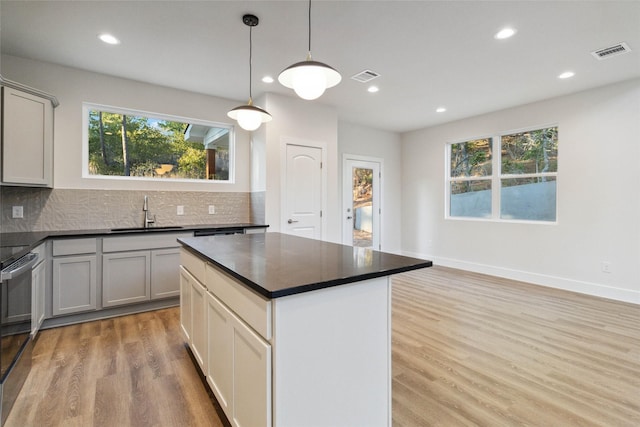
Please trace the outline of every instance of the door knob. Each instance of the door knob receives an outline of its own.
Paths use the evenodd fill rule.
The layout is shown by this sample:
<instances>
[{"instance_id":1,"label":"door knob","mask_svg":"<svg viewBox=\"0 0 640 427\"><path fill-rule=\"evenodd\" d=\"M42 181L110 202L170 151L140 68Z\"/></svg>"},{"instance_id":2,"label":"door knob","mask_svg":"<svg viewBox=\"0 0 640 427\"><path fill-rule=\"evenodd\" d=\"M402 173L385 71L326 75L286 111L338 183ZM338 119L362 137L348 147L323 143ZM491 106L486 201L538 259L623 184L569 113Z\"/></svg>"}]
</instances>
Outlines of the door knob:
<instances>
[{"instance_id":1,"label":"door knob","mask_svg":"<svg viewBox=\"0 0 640 427\"><path fill-rule=\"evenodd\" d=\"M347 218L345 219L349 220L353 218L352 216L347 216Z\"/></svg>"},{"instance_id":2,"label":"door knob","mask_svg":"<svg viewBox=\"0 0 640 427\"><path fill-rule=\"evenodd\" d=\"M296 223L300 221L290 219L286 222L288 222L288 224Z\"/></svg>"}]
</instances>

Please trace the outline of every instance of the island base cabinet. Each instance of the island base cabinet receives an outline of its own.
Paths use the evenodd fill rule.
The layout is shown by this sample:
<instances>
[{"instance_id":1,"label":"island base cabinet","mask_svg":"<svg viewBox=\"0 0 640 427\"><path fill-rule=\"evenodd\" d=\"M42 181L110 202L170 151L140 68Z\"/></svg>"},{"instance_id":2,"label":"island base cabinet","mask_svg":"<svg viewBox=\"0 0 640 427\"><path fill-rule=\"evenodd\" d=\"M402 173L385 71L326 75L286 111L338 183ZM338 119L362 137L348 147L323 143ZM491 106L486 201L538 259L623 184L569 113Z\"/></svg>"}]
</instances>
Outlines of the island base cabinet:
<instances>
[{"instance_id":1,"label":"island base cabinet","mask_svg":"<svg viewBox=\"0 0 640 427\"><path fill-rule=\"evenodd\" d=\"M234 395L233 400L233 423L236 427L251 426L261 426L268 427L272 426L271 407L271 346L265 343L250 329L242 323L236 320L234 324L233 373Z\"/></svg>"},{"instance_id":2,"label":"island base cabinet","mask_svg":"<svg viewBox=\"0 0 640 427\"><path fill-rule=\"evenodd\" d=\"M207 293L208 341L208 368L206 379L232 426L239 427L246 426L271 427L271 346L247 326L215 297Z\"/></svg>"},{"instance_id":3,"label":"island base cabinet","mask_svg":"<svg viewBox=\"0 0 640 427\"><path fill-rule=\"evenodd\" d=\"M203 372L207 372L206 368L207 356L206 351L208 347L207 342L207 329L206 306L206 288L194 279L191 283L191 314L192 320L191 343L191 348L194 355Z\"/></svg>"},{"instance_id":4,"label":"island base cabinet","mask_svg":"<svg viewBox=\"0 0 640 427\"><path fill-rule=\"evenodd\" d=\"M193 355L200 367L203 373L207 372L206 367L207 357L206 353L207 347L207 331L206 288L182 266L180 266L180 309L181 329L191 349Z\"/></svg>"},{"instance_id":5,"label":"island base cabinet","mask_svg":"<svg viewBox=\"0 0 640 427\"><path fill-rule=\"evenodd\" d=\"M273 423L275 427L302 426L311 424L315 426L338 427L362 426L373 427L391 426L391 290L390 279L384 277L273 299L274 304L273 403Z\"/></svg>"},{"instance_id":6,"label":"island base cabinet","mask_svg":"<svg viewBox=\"0 0 640 427\"><path fill-rule=\"evenodd\" d=\"M192 324L191 303L191 283L194 279L185 268L181 266L180 269L180 317L181 329L186 342L191 343Z\"/></svg>"}]
</instances>

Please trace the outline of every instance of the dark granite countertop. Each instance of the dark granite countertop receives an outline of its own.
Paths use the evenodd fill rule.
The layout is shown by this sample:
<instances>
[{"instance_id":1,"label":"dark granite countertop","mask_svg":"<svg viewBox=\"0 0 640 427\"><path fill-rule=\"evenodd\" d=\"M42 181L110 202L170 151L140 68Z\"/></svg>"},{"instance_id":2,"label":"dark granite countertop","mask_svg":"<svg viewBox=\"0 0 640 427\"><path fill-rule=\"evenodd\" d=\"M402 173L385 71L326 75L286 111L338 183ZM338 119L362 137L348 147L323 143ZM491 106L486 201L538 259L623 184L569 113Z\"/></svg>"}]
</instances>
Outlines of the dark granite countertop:
<instances>
[{"instance_id":1,"label":"dark granite countertop","mask_svg":"<svg viewBox=\"0 0 640 427\"><path fill-rule=\"evenodd\" d=\"M20 232L0 233L0 268L4 267L14 260L24 255L49 238L70 238L93 237L116 236L134 234L142 234L166 232L179 232L210 231L238 228L248 229L253 228L262 228L269 227L266 225L249 223L233 223L229 224L208 224L177 226L153 227L147 229L137 228L105 229L75 230L62 230L27 232Z\"/></svg>"},{"instance_id":2,"label":"dark granite countertop","mask_svg":"<svg viewBox=\"0 0 640 427\"><path fill-rule=\"evenodd\" d=\"M267 298L275 298L404 272L429 267L433 264L429 261L366 249L276 233L181 238L177 240L191 252L214 264L256 292Z\"/></svg>"}]
</instances>

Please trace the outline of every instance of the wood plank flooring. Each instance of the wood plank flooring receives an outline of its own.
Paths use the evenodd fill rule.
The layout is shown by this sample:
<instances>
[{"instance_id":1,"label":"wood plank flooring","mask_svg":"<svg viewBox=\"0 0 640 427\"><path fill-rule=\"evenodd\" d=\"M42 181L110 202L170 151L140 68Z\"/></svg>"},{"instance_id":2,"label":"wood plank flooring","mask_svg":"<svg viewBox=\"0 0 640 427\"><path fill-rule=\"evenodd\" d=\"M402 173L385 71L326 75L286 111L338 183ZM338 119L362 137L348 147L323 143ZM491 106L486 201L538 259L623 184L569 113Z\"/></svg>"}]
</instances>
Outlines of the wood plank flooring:
<instances>
[{"instance_id":1,"label":"wood plank flooring","mask_svg":"<svg viewBox=\"0 0 640 427\"><path fill-rule=\"evenodd\" d=\"M453 426L640 426L640 306L612 301L441 267L435 267L394 277L393 288L393 427ZM175 308L42 331L34 349L34 367L6 424L10 426L222 426L212 399L199 376L179 333L179 310Z\"/></svg>"},{"instance_id":2,"label":"wood plank flooring","mask_svg":"<svg viewBox=\"0 0 640 427\"><path fill-rule=\"evenodd\" d=\"M431 269L396 276L393 283L393 426L640 426L640 306L601 299L457 270L435 267Z\"/></svg>"},{"instance_id":3,"label":"wood plank flooring","mask_svg":"<svg viewBox=\"0 0 640 427\"><path fill-rule=\"evenodd\" d=\"M196 369L179 332L179 308L161 310L46 330L41 332L34 348L32 370L6 423L6 427L47 426L106 426L110 427L179 426L223 426L210 396Z\"/></svg>"}]
</instances>

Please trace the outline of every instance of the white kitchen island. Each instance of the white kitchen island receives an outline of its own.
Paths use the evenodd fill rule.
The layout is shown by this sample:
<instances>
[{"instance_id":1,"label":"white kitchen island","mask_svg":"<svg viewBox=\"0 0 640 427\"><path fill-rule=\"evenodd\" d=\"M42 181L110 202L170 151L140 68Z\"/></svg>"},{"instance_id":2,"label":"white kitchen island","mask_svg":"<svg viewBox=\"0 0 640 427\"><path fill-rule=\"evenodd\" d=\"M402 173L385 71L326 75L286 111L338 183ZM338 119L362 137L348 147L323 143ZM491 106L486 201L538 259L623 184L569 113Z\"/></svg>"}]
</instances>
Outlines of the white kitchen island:
<instances>
[{"instance_id":1,"label":"white kitchen island","mask_svg":"<svg viewBox=\"0 0 640 427\"><path fill-rule=\"evenodd\" d=\"M194 357L231 425L240 427L263 426L292 427L321 426L370 427L391 425L391 288L390 275L431 266L428 261L275 233L268 234L183 238L181 260L181 325Z\"/></svg>"}]
</instances>

